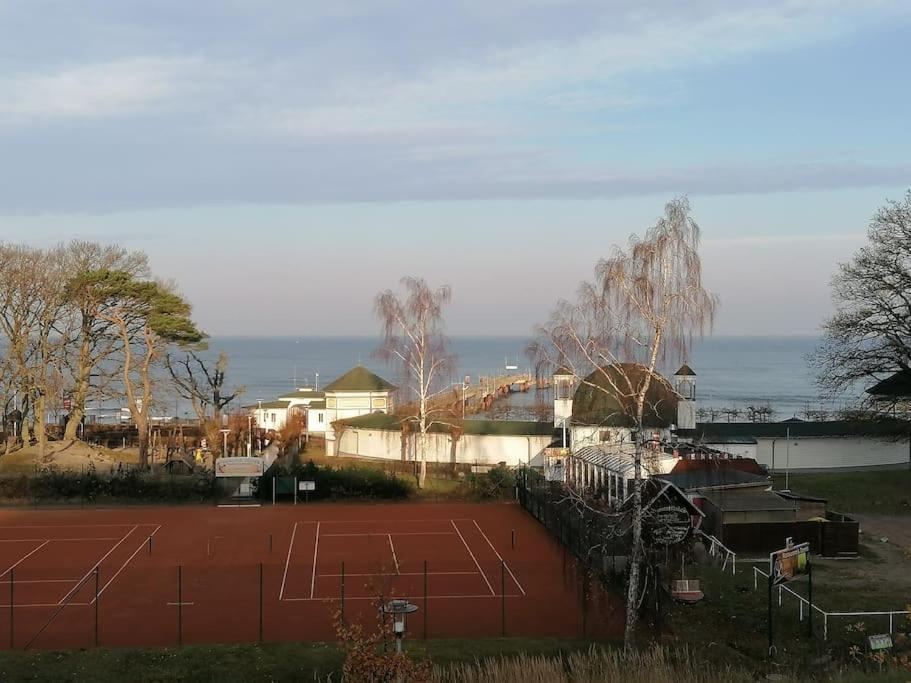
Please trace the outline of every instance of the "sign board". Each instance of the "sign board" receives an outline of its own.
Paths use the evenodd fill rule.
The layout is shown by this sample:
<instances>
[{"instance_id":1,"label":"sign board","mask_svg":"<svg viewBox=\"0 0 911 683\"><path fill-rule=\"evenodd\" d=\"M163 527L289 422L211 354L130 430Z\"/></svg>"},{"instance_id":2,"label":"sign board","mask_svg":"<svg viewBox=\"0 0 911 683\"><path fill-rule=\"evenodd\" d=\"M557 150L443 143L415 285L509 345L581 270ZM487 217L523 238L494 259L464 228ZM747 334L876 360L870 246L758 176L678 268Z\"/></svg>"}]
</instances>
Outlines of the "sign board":
<instances>
[{"instance_id":1,"label":"sign board","mask_svg":"<svg viewBox=\"0 0 911 683\"><path fill-rule=\"evenodd\" d=\"M566 468L567 462L570 452L568 448L546 448L544 451L544 466L545 480L549 481L566 482Z\"/></svg>"},{"instance_id":2,"label":"sign board","mask_svg":"<svg viewBox=\"0 0 911 683\"><path fill-rule=\"evenodd\" d=\"M891 634L876 634L868 636L868 643L871 651L875 651L891 649L893 645Z\"/></svg>"},{"instance_id":3,"label":"sign board","mask_svg":"<svg viewBox=\"0 0 911 683\"><path fill-rule=\"evenodd\" d=\"M263 459L258 457L220 457L215 462L215 473L216 477L259 477L263 475L265 468L265 464Z\"/></svg>"},{"instance_id":4,"label":"sign board","mask_svg":"<svg viewBox=\"0 0 911 683\"><path fill-rule=\"evenodd\" d=\"M770 554L770 574L774 584L783 584L807 573L809 553L809 543L793 544L789 537L786 547Z\"/></svg>"},{"instance_id":5,"label":"sign board","mask_svg":"<svg viewBox=\"0 0 911 683\"><path fill-rule=\"evenodd\" d=\"M675 505L667 505L648 510L646 522L651 540L655 543L663 545L672 545L682 542L687 536L692 528L692 520L690 512L686 508Z\"/></svg>"},{"instance_id":6,"label":"sign board","mask_svg":"<svg viewBox=\"0 0 911 683\"><path fill-rule=\"evenodd\" d=\"M468 388L471 384L471 379L470 375L465 375L463 382L464 387Z\"/></svg>"},{"instance_id":7,"label":"sign board","mask_svg":"<svg viewBox=\"0 0 911 683\"><path fill-rule=\"evenodd\" d=\"M298 491L315 491L316 487L315 481L310 480L298 481Z\"/></svg>"}]
</instances>

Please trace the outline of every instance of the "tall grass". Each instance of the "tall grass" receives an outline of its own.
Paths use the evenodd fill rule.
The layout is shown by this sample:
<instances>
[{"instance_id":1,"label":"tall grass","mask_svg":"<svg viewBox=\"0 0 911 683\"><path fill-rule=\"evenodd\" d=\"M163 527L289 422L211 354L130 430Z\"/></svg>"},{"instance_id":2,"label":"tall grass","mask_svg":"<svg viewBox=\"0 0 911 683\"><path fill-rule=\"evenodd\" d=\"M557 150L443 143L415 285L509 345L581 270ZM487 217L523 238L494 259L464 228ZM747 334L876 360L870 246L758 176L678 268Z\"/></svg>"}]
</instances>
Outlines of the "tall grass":
<instances>
[{"instance_id":1,"label":"tall grass","mask_svg":"<svg viewBox=\"0 0 911 683\"><path fill-rule=\"evenodd\" d=\"M728 682L735 683L753 681L755 676L750 672L726 666L718 667L697 660L687 651L672 651L660 647L640 652L625 653L621 651L592 647L588 652L574 653L562 658L522 655L516 658L486 660L469 664L457 664L447 668L435 670L432 681L436 683L595 683L610 681L629 683L705 683Z\"/></svg>"}]
</instances>

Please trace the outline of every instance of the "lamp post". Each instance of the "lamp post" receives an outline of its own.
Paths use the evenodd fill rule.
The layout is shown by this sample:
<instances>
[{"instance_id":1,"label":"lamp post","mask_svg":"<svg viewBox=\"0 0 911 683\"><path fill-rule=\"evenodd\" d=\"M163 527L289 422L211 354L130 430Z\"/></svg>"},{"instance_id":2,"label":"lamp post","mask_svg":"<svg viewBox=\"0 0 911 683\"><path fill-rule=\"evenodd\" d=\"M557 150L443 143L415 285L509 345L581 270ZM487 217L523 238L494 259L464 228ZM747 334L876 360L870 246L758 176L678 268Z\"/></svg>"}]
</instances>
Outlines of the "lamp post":
<instances>
[{"instance_id":1,"label":"lamp post","mask_svg":"<svg viewBox=\"0 0 911 683\"><path fill-rule=\"evenodd\" d=\"M227 437L231 430L229 429L222 429L218 430L223 434L223 447L222 456L227 458Z\"/></svg>"},{"instance_id":2,"label":"lamp post","mask_svg":"<svg viewBox=\"0 0 911 683\"><path fill-rule=\"evenodd\" d=\"M248 414L248 434L247 453L247 457L252 457L252 424L253 416Z\"/></svg>"},{"instance_id":3,"label":"lamp post","mask_svg":"<svg viewBox=\"0 0 911 683\"><path fill-rule=\"evenodd\" d=\"M381 606L380 610L384 618L387 613L393 615L393 627L397 653L401 653L403 648L403 643L406 627L406 615L417 611L419 607L403 599L394 599Z\"/></svg>"}]
</instances>

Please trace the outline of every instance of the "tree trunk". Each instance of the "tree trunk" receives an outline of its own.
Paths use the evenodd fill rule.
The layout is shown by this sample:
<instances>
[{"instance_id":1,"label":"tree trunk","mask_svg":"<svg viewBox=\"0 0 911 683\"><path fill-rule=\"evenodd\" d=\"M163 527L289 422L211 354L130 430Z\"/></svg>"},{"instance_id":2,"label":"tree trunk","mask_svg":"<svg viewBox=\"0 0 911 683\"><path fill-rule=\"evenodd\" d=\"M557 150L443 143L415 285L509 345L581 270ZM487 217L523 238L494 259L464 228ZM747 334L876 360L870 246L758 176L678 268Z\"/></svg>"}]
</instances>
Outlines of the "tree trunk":
<instances>
[{"instance_id":1,"label":"tree trunk","mask_svg":"<svg viewBox=\"0 0 911 683\"><path fill-rule=\"evenodd\" d=\"M83 328L83 342L80 350L76 378L75 378L71 409L67 421L63 438L68 441L74 441L78 435L78 430L85 414L85 407L89 393L91 372L90 350L85 330Z\"/></svg>"},{"instance_id":2,"label":"tree trunk","mask_svg":"<svg viewBox=\"0 0 911 683\"><path fill-rule=\"evenodd\" d=\"M38 455L40 459L46 455L47 437L45 418L46 398L42 391L37 398L35 408L35 432L38 448Z\"/></svg>"}]
</instances>

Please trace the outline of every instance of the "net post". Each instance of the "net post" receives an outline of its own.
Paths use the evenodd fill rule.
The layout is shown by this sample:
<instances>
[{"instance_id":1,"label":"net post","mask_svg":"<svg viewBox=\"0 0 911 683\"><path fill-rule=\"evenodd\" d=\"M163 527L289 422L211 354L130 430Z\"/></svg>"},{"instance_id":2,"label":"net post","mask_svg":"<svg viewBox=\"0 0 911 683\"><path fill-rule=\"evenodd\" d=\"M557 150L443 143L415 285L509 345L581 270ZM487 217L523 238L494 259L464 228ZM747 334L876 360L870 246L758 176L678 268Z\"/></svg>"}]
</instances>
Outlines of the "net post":
<instances>
[{"instance_id":1,"label":"net post","mask_svg":"<svg viewBox=\"0 0 911 683\"><path fill-rule=\"evenodd\" d=\"M182 569L181 565L177 565L177 610L178 632L178 647L182 647Z\"/></svg>"},{"instance_id":2,"label":"net post","mask_svg":"<svg viewBox=\"0 0 911 683\"><path fill-rule=\"evenodd\" d=\"M96 566L94 570L94 646L96 649L99 645L99 594L100 572L99 567Z\"/></svg>"},{"instance_id":3,"label":"net post","mask_svg":"<svg viewBox=\"0 0 911 683\"><path fill-rule=\"evenodd\" d=\"M515 551L515 538L516 536L515 529L511 529L511 549Z\"/></svg>"},{"instance_id":4,"label":"net post","mask_svg":"<svg viewBox=\"0 0 911 683\"><path fill-rule=\"evenodd\" d=\"M505 584L505 561L501 560L500 565L501 563L501 634L504 638L506 635L506 607Z\"/></svg>"},{"instance_id":5,"label":"net post","mask_svg":"<svg viewBox=\"0 0 911 683\"><path fill-rule=\"evenodd\" d=\"M10 635L9 637L10 641L10 650L14 650L14 587L15 577L14 579L15 570L10 568L9 575L10 580L9 599L9 613Z\"/></svg>"},{"instance_id":6,"label":"net post","mask_svg":"<svg viewBox=\"0 0 911 683\"><path fill-rule=\"evenodd\" d=\"M263 640L263 564L261 561L258 566L258 573L259 593L258 597L259 609L259 619L258 642L261 644ZM271 534L270 536L270 543L271 541Z\"/></svg>"},{"instance_id":7,"label":"net post","mask_svg":"<svg viewBox=\"0 0 911 683\"><path fill-rule=\"evenodd\" d=\"M343 627L345 623L345 564L343 560L341 563L340 578L340 617Z\"/></svg>"},{"instance_id":8,"label":"net post","mask_svg":"<svg viewBox=\"0 0 911 683\"><path fill-rule=\"evenodd\" d=\"M148 538L148 555L151 556L152 552L153 538L151 534Z\"/></svg>"},{"instance_id":9,"label":"net post","mask_svg":"<svg viewBox=\"0 0 911 683\"><path fill-rule=\"evenodd\" d=\"M294 502L295 506L298 502L298 480L296 476L294 478L294 489L293 494Z\"/></svg>"},{"instance_id":10,"label":"net post","mask_svg":"<svg viewBox=\"0 0 911 683\"><path fill-rule=\"evenodd\" d=\"M423 639L427 640L427 622L428 618L427 614L428 610L428 564L427 560L424 560L423 565L423 632Z\"/></svg>"},{"instance_id":11,"label":"net post","mask_svg":"<svg viewBox=\"0 0 911 683\"><path fill-rule=\"evenodd\" d=\"M272 503L274 507L276 504L276 477L273 476L271 481L272 483Z\"/></svg>"},{"instance_id":12,"label":"net post","mask_svg":"<svg viewBox=\"0 0 911 683\"><path fill-rule=\"evenodd\" d=\"M270 533L268 538L268 542L269 552L271 555L273 548L273 535L274 534Z\"/></svg>"}]
</instances>

